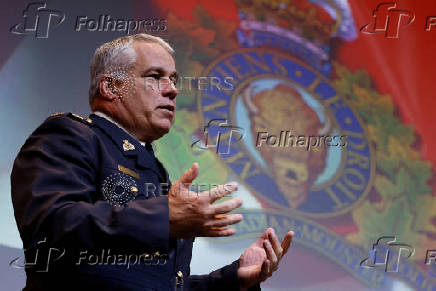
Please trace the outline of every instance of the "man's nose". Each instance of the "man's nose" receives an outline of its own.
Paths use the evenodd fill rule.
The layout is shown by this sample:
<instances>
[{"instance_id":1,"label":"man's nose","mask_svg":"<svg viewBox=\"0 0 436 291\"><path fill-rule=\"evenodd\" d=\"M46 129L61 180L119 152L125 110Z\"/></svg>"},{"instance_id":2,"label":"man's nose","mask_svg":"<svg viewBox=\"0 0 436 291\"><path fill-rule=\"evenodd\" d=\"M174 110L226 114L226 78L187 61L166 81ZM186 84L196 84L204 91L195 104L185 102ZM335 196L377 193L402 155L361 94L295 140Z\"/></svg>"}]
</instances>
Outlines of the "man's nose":
<instances>
[{"instance_id":1,"label":"man's nose","mask_svg":"<svg viewBox=\"0 0 436 291\"><path fill-rule=\"evenodd\" d=\"M162 96L167 97L171 99L173 99L176 97L178 93L178 89L176 87L175 83L169 78L160 78L159 81L159 88L161 92Z\"/></svg>"}]
</instances>

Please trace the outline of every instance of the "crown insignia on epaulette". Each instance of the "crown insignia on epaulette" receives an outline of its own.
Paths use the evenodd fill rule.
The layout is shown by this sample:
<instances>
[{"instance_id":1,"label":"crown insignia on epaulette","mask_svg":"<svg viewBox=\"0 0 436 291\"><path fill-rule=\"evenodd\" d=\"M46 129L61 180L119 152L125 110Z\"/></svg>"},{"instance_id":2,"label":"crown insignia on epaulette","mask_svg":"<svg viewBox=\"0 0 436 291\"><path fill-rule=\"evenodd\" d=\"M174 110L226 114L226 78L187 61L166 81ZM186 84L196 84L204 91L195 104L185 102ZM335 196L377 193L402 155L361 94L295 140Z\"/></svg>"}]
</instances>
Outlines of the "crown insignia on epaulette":
<instances>
[{"instance_id":1,"label":"crown insignia on epaulette","mask_svg":"<svg viewBox=\"0 0 436 291\"><path fill-rule=\"evenodd\" d=\"M86 118L86 119L79 115L74 113L69 113L69 116L75 119L76 120L83 122L83 123L92 124L92 120L90 118Z\"/></svg>"},{"instance_id":2,"label":"crown insignia on epaulette","mask_svg":"<svg viewBox=\"0 0 436 291\"><path fill-rule=\"evenodd\" d=\"M64 112L57 112L52 114L48 117L54 117L59 116L65 114Z\"/></svg>"},{"instance_id":3,"label":"crown insignia on epaulette","mask_svg":"<svg viewBox=\"0 0 436 291\"><path fill-rule=\"evenodd\" d=\"M85 119L83 117L77 114L73 113L70 114L77 119L79 119L83 121Z\"/></svg>"},{"instance_id":4,"label":"crown insignia on epaulette","mask_svg":"<svg viewBox=\"0 0 436 291\"><path fill-rule=\"evenodd\" d=\"M127 140L123 140L123 150L126 151L135 150L135 146L132 144Z\"/></svg>"}]
</instances>

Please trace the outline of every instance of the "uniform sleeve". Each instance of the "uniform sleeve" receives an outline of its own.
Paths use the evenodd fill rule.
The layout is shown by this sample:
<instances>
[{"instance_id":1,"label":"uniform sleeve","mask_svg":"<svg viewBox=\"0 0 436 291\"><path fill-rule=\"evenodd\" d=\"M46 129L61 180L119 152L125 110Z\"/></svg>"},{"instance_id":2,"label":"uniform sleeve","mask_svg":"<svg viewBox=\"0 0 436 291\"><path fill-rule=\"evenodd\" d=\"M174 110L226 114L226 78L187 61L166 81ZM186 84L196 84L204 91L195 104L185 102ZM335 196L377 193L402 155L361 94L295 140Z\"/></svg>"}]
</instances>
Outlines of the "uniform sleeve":
<instances>
[{"instance_id":1,"label":"uniform sleeve","mask_svg":"<svg viewBox=\"0 0 436 291\"><path fill-rule=\"evenodd\" d=\"M223 267L206 275L192 275L188 277L185 283L186 290L199 291L210 291L221 290L238 291L240 290L240 286L237 274L237 271L239 267L239 259L230 264ZM251 287L247 291L254 291L261 290L260 286L259 284Z\"/></svg>"},{"instance_id":2,"label":"uniform sleeve","mask_svg":"<svg viewBox=\"0 0 436 291\"><path fill-rule=\"evenodd\" d=\"M125 207L116 207L103 200L97 200L101 195L96 188L97 167L99 159L104 158L99 156L98 138L91 128L87 125L67 117L48 118L26 141L15 160L11 176L11 187L15 218L25 247L32 247L39 241L45 239L52 245L59 245L65 247L78 247L92 249L104 247L118 248L127 251L132 249L137 250L168 251L169 231L168 197L164 196L132 201Z\"/></svg>"}]
</instances>

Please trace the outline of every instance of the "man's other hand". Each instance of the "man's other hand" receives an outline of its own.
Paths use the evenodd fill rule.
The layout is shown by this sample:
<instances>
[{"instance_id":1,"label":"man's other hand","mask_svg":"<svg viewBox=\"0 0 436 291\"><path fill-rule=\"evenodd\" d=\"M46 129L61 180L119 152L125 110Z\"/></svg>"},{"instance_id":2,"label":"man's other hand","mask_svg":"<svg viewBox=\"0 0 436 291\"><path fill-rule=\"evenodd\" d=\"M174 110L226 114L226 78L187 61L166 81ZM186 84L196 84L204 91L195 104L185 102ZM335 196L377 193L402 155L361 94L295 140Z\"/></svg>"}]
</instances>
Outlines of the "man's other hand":
<instances>
[{"instance_id":1,"label":"man's other hand","mask_svg":"<svg viewBox=\"0 0 436 291\"><path fill-rule=\"evenodd\" d=\"M169 192L169 207L170 237L186 238L193 237L216 237L229 236L234 234L235 230L226 226L240 222L243 218L241 214L235 214L223 215L241 206L243 201L239 198L232 198L220 203L212 204L217 200L237 190L237 184L234 182L218 186L210 190L198 193L188 190L193 181L198 176L199 168L198 163L194 163L191 168L184 173L172 186Z\"/></svg>"},{"instance_id":2,"label":"man's other hand","mask_svg":"<svg viewBox=\"0 0 436 291\"><path fill-rule=\"evenodd\" d=\"M238 278L239 278L241 290L245 290L254 285L264 281L271 276L273 272L277 270L280 261L287 252L290 246L294 234L293 231L289 231L284 237L282 242L280 244L273 228L268 228L259 238L259 239L247 248L241 256L239 260Z\"/></svg>"}]
</instances>

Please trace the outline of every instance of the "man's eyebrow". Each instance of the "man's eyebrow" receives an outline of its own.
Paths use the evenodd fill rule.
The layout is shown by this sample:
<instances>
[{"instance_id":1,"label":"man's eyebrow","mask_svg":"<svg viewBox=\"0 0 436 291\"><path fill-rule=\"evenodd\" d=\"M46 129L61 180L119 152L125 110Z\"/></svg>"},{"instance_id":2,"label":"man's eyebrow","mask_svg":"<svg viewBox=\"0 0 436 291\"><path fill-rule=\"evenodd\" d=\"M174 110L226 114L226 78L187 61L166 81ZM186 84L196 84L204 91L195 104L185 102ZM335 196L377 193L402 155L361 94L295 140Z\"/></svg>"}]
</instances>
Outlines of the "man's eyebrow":
<instances>
[{"instance_id":1,"label":"man's eyebrow","mask_svg":"<svg viewBox=\"0 0 436 291\"><path fill-rule=\"evenodd\" d=\"M150 72L155 71L159 73L163 73L164 72L163 68L159 67L152 67L148 68L149 69L143 71L142 74L146 74Z\"/></svg>"},{"instance_id":2,"label":"man's eyebrow","mask_svg":"<svg viewBox=\"0 0 436 291\"><path fill-rule=\"evenodd\" d=\"M146 70L142 72L142 74L146 74L153 71L158 72L158 73L163 75L165 74L165 70L161 67L151 67ZM179 76L179 75L176 71L174 72L169 76L174 77L178 78Z\"/></svg>"}]
</instances>

